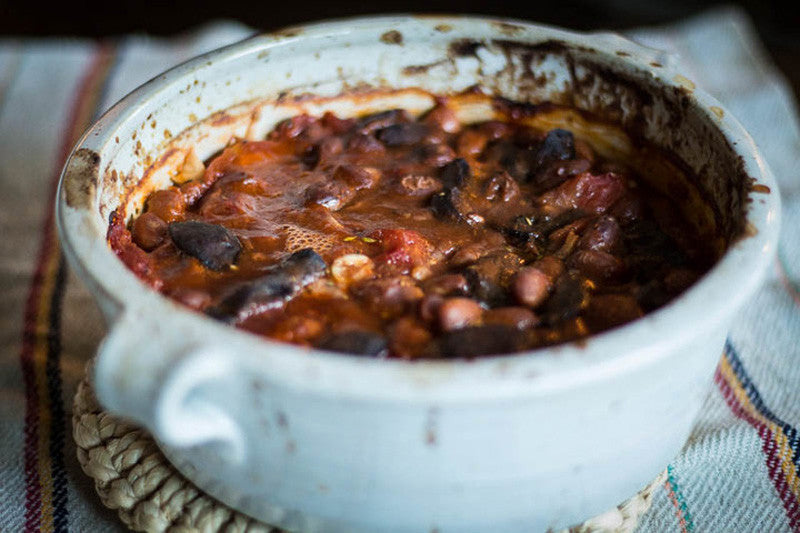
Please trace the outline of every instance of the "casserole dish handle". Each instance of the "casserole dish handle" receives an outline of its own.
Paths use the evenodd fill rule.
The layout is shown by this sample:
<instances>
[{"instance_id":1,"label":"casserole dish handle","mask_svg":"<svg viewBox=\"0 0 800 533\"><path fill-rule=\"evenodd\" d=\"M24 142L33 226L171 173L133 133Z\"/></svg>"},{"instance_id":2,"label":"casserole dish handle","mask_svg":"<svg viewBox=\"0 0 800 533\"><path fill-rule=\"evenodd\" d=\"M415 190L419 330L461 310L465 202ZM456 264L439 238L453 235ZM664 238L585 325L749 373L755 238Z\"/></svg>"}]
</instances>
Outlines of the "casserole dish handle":
<instances>
[{"instance_id":1,"label":"casserole dish handle","mask_svg":"<svg viewBox=\"0 0 800 533\"><path fill-rule=\"evenodd\" d=\"M159 442L167 446L178 448L211 444L222 445L221 451L233 462L241 462L245 455L243 432L233 417L216 404L210 403L202 389L227 378L233 371L231 360L219 346L197 344L190 334L171 324L168 335L148 314L127 309L114 323L99 349L94 371L95 388L99 401L106 409L134 420L147 428ZM164 339L164 342L149 342L152 338Z\"/></svg>"}]
</instances>

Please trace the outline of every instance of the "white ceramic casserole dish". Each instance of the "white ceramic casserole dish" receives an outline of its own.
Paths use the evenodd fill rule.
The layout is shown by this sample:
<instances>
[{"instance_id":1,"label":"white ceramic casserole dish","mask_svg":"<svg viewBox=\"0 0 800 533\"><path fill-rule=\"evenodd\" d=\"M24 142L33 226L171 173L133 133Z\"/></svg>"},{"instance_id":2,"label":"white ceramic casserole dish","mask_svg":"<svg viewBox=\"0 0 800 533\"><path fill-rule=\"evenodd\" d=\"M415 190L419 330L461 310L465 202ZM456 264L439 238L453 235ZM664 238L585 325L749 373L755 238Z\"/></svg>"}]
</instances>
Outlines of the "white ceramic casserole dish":
<instances>
[{"instance_id":1,"label":"white ceramic casserole dish","mask_svg":"<svg viewBox=\"0 0 800 533\"><path fill-rule=\"evenodd\" d=\"M356 19L311 25L255 37L190 61L148 82L115 105L81 138L66 165L59 192L57 221L68 258L96 297L111 327L95 366L95 387L102 405L149 428L175 465L200 487L230 505L274 525L301 531L536 531L573 524L622 501L657 475L683 446L704 397L733 315L757 287L776 248L780 205L773 178L749 136L721 105L670 68L661 54L610 34L579 34L518 22L475 18L398 16ZM704 278L667 306L633 323L577 343L508 356L463 360L410 362L356 358L275 343L232 328L188 310L154 292L125 267L105 242L109 215L124 201L133 213L151 189L164 187L188 160L208 158L233 137L262 138L276 122L292 114L330 109L345 116L401 106L420 113L434 103L424 92L455 93L476 85L513 101L561 101L638 131L650 141L677 155L698 176L693 186L712 207L706 221L730 245L722 258ZM752 195L753 183L768 187L771 193Z\"/></svg>"}]
</instances>

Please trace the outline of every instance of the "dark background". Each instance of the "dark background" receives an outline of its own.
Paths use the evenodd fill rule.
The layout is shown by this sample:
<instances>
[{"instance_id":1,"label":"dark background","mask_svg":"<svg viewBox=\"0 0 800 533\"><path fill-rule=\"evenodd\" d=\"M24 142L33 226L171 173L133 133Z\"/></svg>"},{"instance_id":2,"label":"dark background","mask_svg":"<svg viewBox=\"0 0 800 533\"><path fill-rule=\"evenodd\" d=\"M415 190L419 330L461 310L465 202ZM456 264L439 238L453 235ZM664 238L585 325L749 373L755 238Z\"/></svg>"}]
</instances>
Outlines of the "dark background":
<instances>
[{"instance_id":1,"label":"dark background","mask_svg":"<svg viewBox=\"0 0 800 533\"><path fill-rule=\"evenodd\" d=\"M396 12L467 13L526 19L580 30L601 29L620 30L636 26L669 23L703 11L720 3L683 0L512 0L381 0L354 2L338 0L253 1L237 0L215 0L210 2L179 0L151 4L138 0L73 1L46 3L15 0L0 0L0 31L0 35L20 36L71 35L90 37L107 37L133 32L143 32L159 35L169 35L184 31L215 18L236 19L254 28L269 30L283 26L322 19L355 15ZM744 0L736 3L749 13L767 50L792 84L796 95L800 93L800 11L794 2L778 2L774 0Z\"/></svg>"}]
</instances>

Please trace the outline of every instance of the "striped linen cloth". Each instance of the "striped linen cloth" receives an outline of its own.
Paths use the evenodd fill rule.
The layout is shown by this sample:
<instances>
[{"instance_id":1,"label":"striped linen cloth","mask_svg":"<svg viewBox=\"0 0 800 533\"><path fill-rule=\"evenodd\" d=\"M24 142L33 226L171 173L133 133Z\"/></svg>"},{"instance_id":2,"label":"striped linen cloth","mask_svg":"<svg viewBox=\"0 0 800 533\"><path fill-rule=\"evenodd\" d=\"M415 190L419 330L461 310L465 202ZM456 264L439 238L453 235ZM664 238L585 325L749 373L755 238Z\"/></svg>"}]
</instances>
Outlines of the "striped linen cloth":
<instances>
[{"instance_id":1,"label":"striped linen cloth","mask_svg":"<svg viewBox=\"0 0 800 533\"><path fill-rule=\"evenodd\" d=\"M0 299L4 309L0 321L0 532L35 531L111 531L123 529L116 517L101 506L89 479L79 470L71 437L70 408L76 385L104 332L102 318L88 293L65 265L53 225L53 193L61 167L72 145L98 115L134 87L172 65L205 51L245 37L252 31L236 23L216 23L169 41L136 36L110 41L0 39ZM732 330L696 428L684 451L670 463L666 482L656 492L652 509L640 520L638 531L715 532L800 531L800 390L800 245L796 228L800 227L800 135L792 94L764 56L748 19L739 11L723 8L671 27L630 32L641 43L672 51L687 76L721 99L752 133L778 177L784 198L784 226L778 257L765 285L740 314Z\"/></svg>"}]
</instances>

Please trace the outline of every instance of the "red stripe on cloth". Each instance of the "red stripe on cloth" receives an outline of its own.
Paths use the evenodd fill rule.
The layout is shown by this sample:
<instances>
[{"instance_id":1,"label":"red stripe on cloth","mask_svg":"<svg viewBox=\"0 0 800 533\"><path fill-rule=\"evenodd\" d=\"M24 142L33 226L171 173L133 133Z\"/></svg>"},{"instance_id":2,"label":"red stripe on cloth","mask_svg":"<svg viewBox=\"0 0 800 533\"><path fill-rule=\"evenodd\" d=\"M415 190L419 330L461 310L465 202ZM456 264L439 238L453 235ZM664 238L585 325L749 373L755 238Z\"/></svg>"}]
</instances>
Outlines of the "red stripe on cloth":
<instances>
[{"instance_id":1,"label":"red stripe on cloth","mask_svg":"<svg viewBox=\"0 0 800 533\"><path fill-rule=\"evenodd\" d=\"M61 327L62 309L66 286L67 267L64 256L59 250L57 254L58 262L54 276L49 309L48 325L48 342L46 358L43 368L50 400L50 408L51 422L49 447L52 478L52 532L57 533L67 533L69 528L68 483L65 462L65 442L69 423L67 419L63 394L61 368ZM71 142L64 145L64 162L68 156L68 152L84 131L99 115L102 110L101 105L104 101L117 56L116 50L111 45L103 44L98 52L100 65L97 69L80 111L76 113L75 128L71 135ZM61 164L55 170L54 180L58 180L61 170Z\"/></svg>"},{"instance_id":2,"label":"red stripe on cloth","mask_svg":"<svg viewBox=\"0 0 800 533\"><path fill-rule=\"evenodd\" d=\"M788 484L781 465L782 461L772 430L763 421L759 420L746 410L736 396L732 386L718 368L714 378L724 399L734 415L750 424L757 432L762 441L762 447L769 476L786 512L791 528L796 532L800 533L800 511L796 497Z\"/></svg>"},{"instance_id":3,"label":"red stripe on cloth","mask_svg":"<svg viewBox=\"0 0 800 533\"><path fill-rule=\"evenodd\" d=\"M40 331L40 317L48 315L50 298L44 298L45 287L52 290L53 282L49 278L53 271L54 262L60 260L60 248L55 238L54 217L55 197L60 170L72 146L80 133L79 129L86 120L85 111L89 98L95 94L90 89L96 87L99 74L104 71L103 66L106 62L109 48L104 46L94 51L77 89L65 127L57 158L55 171L49 187L49 195L42 230L40 245L35 268L25 305L22 342L20 360L25 390L24 444L23 455L26 491L25 498L25 531L36 531L42 528L42 506L51 502L44 502L42 492L42 473L39 469L40 411L43 400L39 393L41 376L37 375L36 349L40 340L46 342L46 332Z\"/></svg>"}]
</instances>

